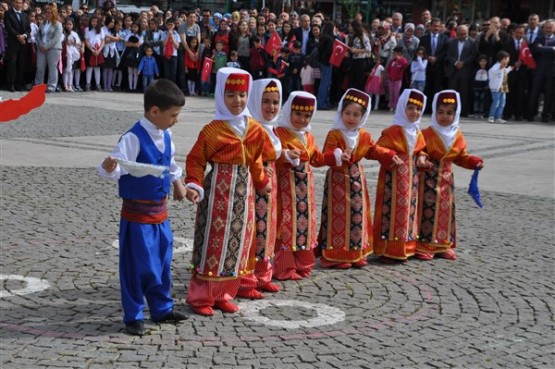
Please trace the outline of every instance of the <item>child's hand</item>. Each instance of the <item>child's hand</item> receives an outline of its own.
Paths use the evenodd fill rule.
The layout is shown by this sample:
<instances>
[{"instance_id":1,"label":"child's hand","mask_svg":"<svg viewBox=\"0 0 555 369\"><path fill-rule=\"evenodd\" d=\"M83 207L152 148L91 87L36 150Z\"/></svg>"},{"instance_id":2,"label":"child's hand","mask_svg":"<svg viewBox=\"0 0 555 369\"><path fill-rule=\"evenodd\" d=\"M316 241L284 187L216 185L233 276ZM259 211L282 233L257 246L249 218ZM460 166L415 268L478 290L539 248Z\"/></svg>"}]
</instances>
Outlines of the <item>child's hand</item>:
<instances>
[{"instance_id":1,"label":"child's hand","mask_svg":"<svg viewBox=\"0 0 555 369\"><path fill-rule=\"evenodd\" d=\"M268 182L264 188L259 191L260 194L265 195L270 195L270 194L272 190L272 186L270 182Z\"/></svg>"},{"instance_id":2,"label":"child's hand","mask_svg":"<svg viewBox=\"0 0 555 369\"><path fill-rule=\"evenodd\" d=\"M483 169L484 165L484 164L485 163L481 162L476 165L476 169L480 169L479 170Z\"/></svg>"},{"instance_id":3,"label":"child's hand","mask_svg":"<svg viewBox=\"0 0 555 369\"><path fill-rule=\"evenodd\" d=\"M174 188L174 197L173 195L174 200L182 201L185 198L187 191L182 181L180 180L173 182Z\"/></svg>"},{"instance_id":4,"label":"child's hand","mask_svg":"<svg viewBox=\"0 0 555 369\"><path fill-rule=\"evenodd\" d=\"M267 176L271 178L274 173L274 171L271 167L267 166L269 167L265 167L264 170Z\"/></svg>"},{"instance_id":5,"label":"child's hand","mask_svg":"<svg viewBox=\"0 0 555 369\"><path fill-rule=\"evenodd\" d=\"M187 187L186 190L186 194L185 196L187 199L188 200L194 204L198 204L199 200L200 200L200 196L197 190Z\"/></svg>"},{"instance_id":6,"label":"child's hand","mask_svg":"<svg viewBox=\"0 0 555 369\"><path fill-rule=\"evenodd\" d=\"M402 159L400 159L398 155L394 155L392 158L391 165L391 167L394 167L398 165L402 165L403 163Z\"/></svg>"},{"instance_id":7,"label":"child's hand","mask_svg":"<svg viewBox=\"0 0 555 369\"><path fill-rule=\"evenodd\" d=\"M342 162L346 162L346 163L350 162L351 159L352 149L347 149L341 154L341 158Z\"/></svg>"},{"instance_id":8,"label":"child's hand","mask_svg":"<svg viewBox=\"0 0 555 369\"><path fill-rule=\"evenodd\" d=\"M292 160L299 159L301 155L301 150L297 149L293 149L288 151L289 158Z\"/></svg>"},{"instance_id":9,"label":"child's hand","mask_svg":"<svg viewBox=\"0 0 555 369\"><path fill-rule=\"evenodd\" d=\"M418 156L416 164L417 168L423 169L427 170L432 169L433 165L432 163L428 161L426 156Z\"/></svg>"},{"instance_id":10,"label":"child's hand","mask_svg":"<svg viewBox=\"0 0 555 369\"><path fill-rule=\"evenodd\" d=\"M111 157L106 157L103 162L102 165L102 167L106 172L111 173L116 169L118 164L116 160L115 160Z\"/></svg>"}]
</instances>

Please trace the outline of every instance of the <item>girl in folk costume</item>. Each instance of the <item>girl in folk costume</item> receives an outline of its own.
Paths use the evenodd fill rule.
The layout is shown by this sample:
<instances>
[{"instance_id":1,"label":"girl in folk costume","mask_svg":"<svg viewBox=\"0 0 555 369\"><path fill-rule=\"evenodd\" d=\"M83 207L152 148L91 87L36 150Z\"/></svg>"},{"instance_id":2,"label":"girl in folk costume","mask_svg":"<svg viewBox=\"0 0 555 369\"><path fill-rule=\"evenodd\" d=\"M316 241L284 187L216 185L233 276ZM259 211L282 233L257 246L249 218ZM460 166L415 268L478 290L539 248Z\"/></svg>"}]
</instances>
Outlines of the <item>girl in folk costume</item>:
<instances>
[{"instance_id":1,"label":"girl in folk costume","mask_svg":"<svg viewBox=\"0 0 555 369\"><path fill-rule=\"evenodd\" d=\"M264 195L257 193L255 200L256 207L255 211L256 237L251 254L250 261L254 266L255 272L242 278L238 296L249 298L263 298L263 296L257 289L269 292L278 292L281 288L272 282L272 267L271 260L274 256L274 249L276 237L277 211L277 177L275 173L275 161L282 155L282 148L281 143L274 130L274 126L277 121L282 101L282 87L280 81L276 79L261 79L253 82L253 88L248 100L248 108L253 117L261 124L265 131L263 146L262 160L271 182L272 190L270 194Z\"/></svg>"},{"instance_id":2,"label":"girl in folk costume","mask_svg":"<svg viewBox=\"0 0 555 369\"><path fill-rule=\"evenodd\" d=\"M397 163L402 163L393 150L386 149L375 145L370 134L362 128L368 118L371 108L371 100L369 95L357 89L349 89L343 96L340 102L333 127L328 134L324 146L323 153L335 153L337 163L328 169L325 180L322 208L321 224L318 240L322 254L320 265L325 268L347 269L351 267L362 267L367 265L366 257L373 252L371 210L365 175L360 161L364 158L379 160L384 167L389 168Z\"/></svg>"},{"instance_id":3,"label":"girl in folk costume","mask_svg":"<svg viewBox=\"0 0 555 369\"><path fill-rule=\"evenodd\" d=\"M412 89L405 89L399 99L394 117L393 125L385 129L377 142L378 146L394 150L402 162L392 168L388 165L381 165L378 179L374 220L374 253L380 256L380 260L385 263L392 263L396 261L404 261L415 254L418 229L417 207L418 197L418 169L427 169L430 164L426 159L424 138L419 128L419 124L422 112L426 104L426 96L418 90Z\"/></svg>"},{"instance_id":4,"label":"girl in folk costume","mask_svg":"<svg viewBox=\"0 0 555 369\"><path fill-rule=\"evenodd\" d=\"M317 245L316 213L314 181L311 166L318 167L337 164L333 151L326 155L319 151L314 138L310 133L310 123L316 110L316 97L310 93L299 91L293 91L283 107L282 118L275 132L281 141L283 150L290 150L279 158L276 164L276 169L279 183L278 194L278 230L274 263L274 278L281 280L291 279L296 280L309 277L315 262L313 250Z\"/></svg>"},{"instance_id":5,"label":"girl in folk costume","mask_svg":"<svg viewBox=\"0 0 555 369\"><path fill-rule=\"evenodd\" d=\"M430 170L420 174L419 201L418 209L420 225L420 231L415 256L422 260L431 260L435 256L455 261L456 257L454 250L456 244L454 176L452 169L455 164L467 169L483 169L483 162L481 158L467 154L465 140L459 126L461 103L459 93L453 90L444 90L435 94L432 108L431 127L424 129L422 133L426 142L426 150L432 166Z\"/></svg>"},{"instance_id":6,"label":"girl in folk costume","mask_svg":"<svg viewBox=\"0 0 555 369\"><path fill-rule=\"evenodd\" d=\"M267 194L271 191L271 186L264 170L262 159L263 146L259 144L265 140L265 131L250 115L247 106L247 100L252 84L252 77L245 71L233 68L221 68L216 75L216 114L214 120L202 129L197 140L186 159L186 175L185 182L188 188L187 199L199 204L196 217L193 256L193 272L188 289L187 302L197 314L209 316L214 314L213 307L229 313L238 312L238 307L230 302L237 294L242 276L253 273L253 266L248 265L249 255L255 234L254 213L254 193L253 184L260 193ZM209 163L212 170L205 176L205 169Z\"/></svg>"}]
</instances>

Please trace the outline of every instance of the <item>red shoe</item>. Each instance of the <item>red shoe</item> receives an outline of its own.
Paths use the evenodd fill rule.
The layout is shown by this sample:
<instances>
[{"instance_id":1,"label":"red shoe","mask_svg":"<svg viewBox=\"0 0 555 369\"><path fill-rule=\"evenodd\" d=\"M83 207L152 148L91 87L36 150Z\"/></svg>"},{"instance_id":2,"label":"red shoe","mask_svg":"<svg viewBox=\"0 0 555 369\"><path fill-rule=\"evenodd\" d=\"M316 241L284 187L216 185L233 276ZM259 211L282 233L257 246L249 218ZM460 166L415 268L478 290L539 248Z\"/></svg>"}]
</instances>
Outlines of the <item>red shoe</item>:
<instances>
[{"instance_id":1,"label":"red shoe","mask_svg":"<svg viewBox=\"0 0 555 369\"><path fill-rule=\"evenodd\" d=\"M338 269L349 269L353 266L352 265L351 263L341 263L334 265L333 268Z\"/></svg>"},{"instance_id":2,"label":"red shoe","mask_svg":"<svg viewBox=\"0 0 555 369\"><path fill-rule=\"evenodd\" d=\"M352 264L354 266L352 267L361 268L368 265L368 262L364 259L361 260Z\"/></svg>"},{"instance_id":3,"label":"red shoe","mask_svg":"<svg viewBox=\"0 0 555 369\"><path fill-rule=\"evenodd\" d=\"M457 258L457 256L454 250L452 249L448 249L447 251L442 253L438 253L437 256L440 258L451 260L456 260Z\"/></svg>"},{"instance_id":4,"label":"red shoe","mask_svg":"<svg viewBox=\"0 0 555 369\"><path fill-rule=\"evenodd\" d=\"M239 312L239 307L236 305L228 301L218 301L215 303L215 307L219 309L223 312L230 313L236 313L238 310Z\"/></svg>"},{"instance_id":5,"label":"red shoe","mask_svg":"<svg viewBox=\"0 0 555 369\"><path fill-rule=\"evenodd\" d=\"M296 274L301 277L301 279L310 277L311 273L310 271L297 271L297 273Z\"/></svg>"},{"instance_id":6,"label":"red shoe","mask_svg":"<svg viewBox=\"0 0 555 369\"><path fill-rule=\"evenodd\" d=\"M274 293L279 292L281 289L282 288L278 285L271 282L270 282L260 288L262 291Z\"/></svg>"},{"instance_id":7,"label":"red shoe","mask_svg":"<svg viewBox=\"0 0 555 369\"><path fill-rule=\"evenodd\" d=\"M252 288L253 289L239 289L236 296L251 299L263 299L264 295L256 289Z\"/></svg>"},{"instance_id":8,"label":"red shoe","mask_svg":"<svg viewBox=\"0 0 555 369\"><path fill-rule=\"evenodd\" d=\"M210 306L191 306L192 310L197 314L205 316L210 316L214 315L214 311L212 307Z\"/></svg>"},{"instance_id":9,"label":"red shoe","mask_svg":"<svg viewBox=\"0 0 555 369\"><path fill-rule=\"evenodd\" d=\"M433 259L434 258L434 254L430 253L416 252L415 255L416 258L420 260L428 261Z\"/></svg>"}]
</instances>

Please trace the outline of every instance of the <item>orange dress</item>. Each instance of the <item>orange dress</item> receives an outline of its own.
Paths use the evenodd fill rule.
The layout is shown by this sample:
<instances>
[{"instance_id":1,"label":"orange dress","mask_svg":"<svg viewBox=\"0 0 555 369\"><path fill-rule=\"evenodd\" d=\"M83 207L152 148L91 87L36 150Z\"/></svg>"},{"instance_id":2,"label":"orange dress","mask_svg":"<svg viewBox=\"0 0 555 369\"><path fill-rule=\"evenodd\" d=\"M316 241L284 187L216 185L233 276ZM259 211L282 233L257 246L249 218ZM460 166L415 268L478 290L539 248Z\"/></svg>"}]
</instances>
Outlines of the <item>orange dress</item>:
<instances>
[{"instance_id":1,"label":"orange dress","mask_svg":"<svg viewBox=\"0 0 555 369\"><path fill-rule=\"evenodd\" d=\"M308 277L315 263L313 248L317 246L316 212L314 181L311 166L318 167L335 164L333 153L325 155L319 150L312 135L308 132L304 134L304 142L292 131L284 127L278 127L275 132L281 141L283 150L290 150L297 149L301 151L299 166L293 167L283 156L276 161L278 182L278 217L276 247L276 253L274 261L274 278L282 280L289 279L296 273L303 277Z\"/></svg>"},{"instance_id":2,"label":"orange dress","mask_svg":"<svg viewBox=\"0 0 555 369\"><path fill-rule=\"evenodd\" d=\"M374 254L398 260L405 260L414 255L416 248L416 238L418 234L418 220L417 216L418 196L418 172L416 166L416 158L424 154L425 143L423 134L419 131L413 149L410 153L404 130L401 126L395 125L385 129L377 142L377 145L395 151L404 164L392 167L384 165L381 166L378 179L374 219Z\"/></svg>"},{"instance_id":3,"label":"orange dress","mask_svg":"<svg viewBox=\"0 0 555 369\"><path fill-rule=\"evenodd\" d=\"M240 282L240 276L253 273L253 266L248 264L248 259L254 239L254 193L253 184L258 189L264 188L268 182L262 163L262 147L259 143L264 139L263 129L254 119L249 119L244 133L241 137L227 122L218 120L211 122L202 129L196 142L186 159L186 183L196 185L204 189L204 197L198 206L195 225L193 256L193 273L188 290L187 303L196 306L214 306L216 301L227 301L235 298ZM208 164L212 167L205 178L205 170Z\"/></svg>"},{"instance_id":4,"label":"orange dress","mask_svg":"<svg viewBox=\"0 0 555 369\"><path fill-rule=\"evenodd\" d=\"M429 127L422 131L426 142L426 150L429 159L433 164L433 169L420 173L419 200L418 212L419 216L419 234L416 251L429 254L440 253L456 247L456 228L454 178L452 170L453 164L469 169L475 169L482 159L478 157L469 155L466 151L466 143L461 131L458 131L451 147L447 149L442 140L433 128Z\"/></svg>"},{"instance_id":5,"label":"orange dress","mask_svg":"<svg viewBox=\"0 0 555 369\"><path fill-rule=\"evenodd\" d=\"M272 276L272 260L274 256L274 251L276 238L277 216L277 203L278 183L275 162L277 158L277 154L267 131L263 127L264 139L262 147L262 160L266 169L270 170L275 174L269 177L272 187L272 192L268 195L255 194L255 224L256 226L254 244L251 251L249 259L249 265L254 265L254 273L246 275L241 278L241 288L249 289L262 287L271 282Z\"/></svg>"},{"instance_id":6,"label":"orange dress","mask_svg":"<svg viewBox=\"0 0 555 369\"><path fill-rule=\"evenodd\" d=\"M342 263L355 263L364 259L373 252L373 244L371 206L366 180L361 162L362 158L378 160L382 165L389 167L395 152L375 145L370 133L360 128L356 145L351 155L351 163L345 163L339 167L334 165L329 168L326 174L322 205L321 222L318 238L318 243L321 248L322 258L320 262L323 267L329 267ZM333 153L336 147L344 151L348 148L345 139L340 130L335 129L329 132L324 145L324 153Z\"/></svg>"}]
</instances>

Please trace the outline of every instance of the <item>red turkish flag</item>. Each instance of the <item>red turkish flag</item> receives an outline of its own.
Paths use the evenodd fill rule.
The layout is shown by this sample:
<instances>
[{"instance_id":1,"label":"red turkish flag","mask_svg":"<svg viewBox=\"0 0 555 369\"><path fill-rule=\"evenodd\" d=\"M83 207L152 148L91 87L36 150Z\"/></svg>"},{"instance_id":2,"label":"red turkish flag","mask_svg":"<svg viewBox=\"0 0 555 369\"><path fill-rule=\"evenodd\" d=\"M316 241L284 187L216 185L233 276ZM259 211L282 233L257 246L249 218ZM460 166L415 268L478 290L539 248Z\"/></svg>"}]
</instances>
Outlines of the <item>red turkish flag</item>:
<instances>
[{"instance_id":1,"label":"red turkish flag","mask_svg":"<svg viewBox=\"0 0 555 369\"><path fill-rule=\"evenodd\" d=\"M347 53L348 49L348 46L344 43L336 39L334 41L333 47L333 51L330 57L329 62L332 66L339 67Z\"/></svg>"},{"instance_id":2,"label":"red turkish flag","mask_svg":"<svg viewBox=\"0 0 555 369\"><path fill-rule=\"evenodd\" d=\"M205 57L203 61L203 64L201 76L201 82L210 82L211 74L213 63L213 59L211 59L207 57Z\"/></svg>"},{"instance_id":3,"label":"red turkish flag","mask_svg":"<svg viewBox=\"0 0 555 369\"><path fill-rule=\"evenodd\" d=\"M265 48L266 51L274 60L275 61L279 55L282 46L282 42L277 32L273 32L267 42Z\"/></svg>"},{"instance_id":4,"label":"red turkish flag","mask_svg":"<svg viewBox=\"0 0 555 369\"><path fill-rule=\"evenodd\" d=\"M526 42L524 40L519 54L519 58L523 64L530 68L531 69L535 69L536 67L536 63L528 46Z\"/></svg>"}]
</instances>

